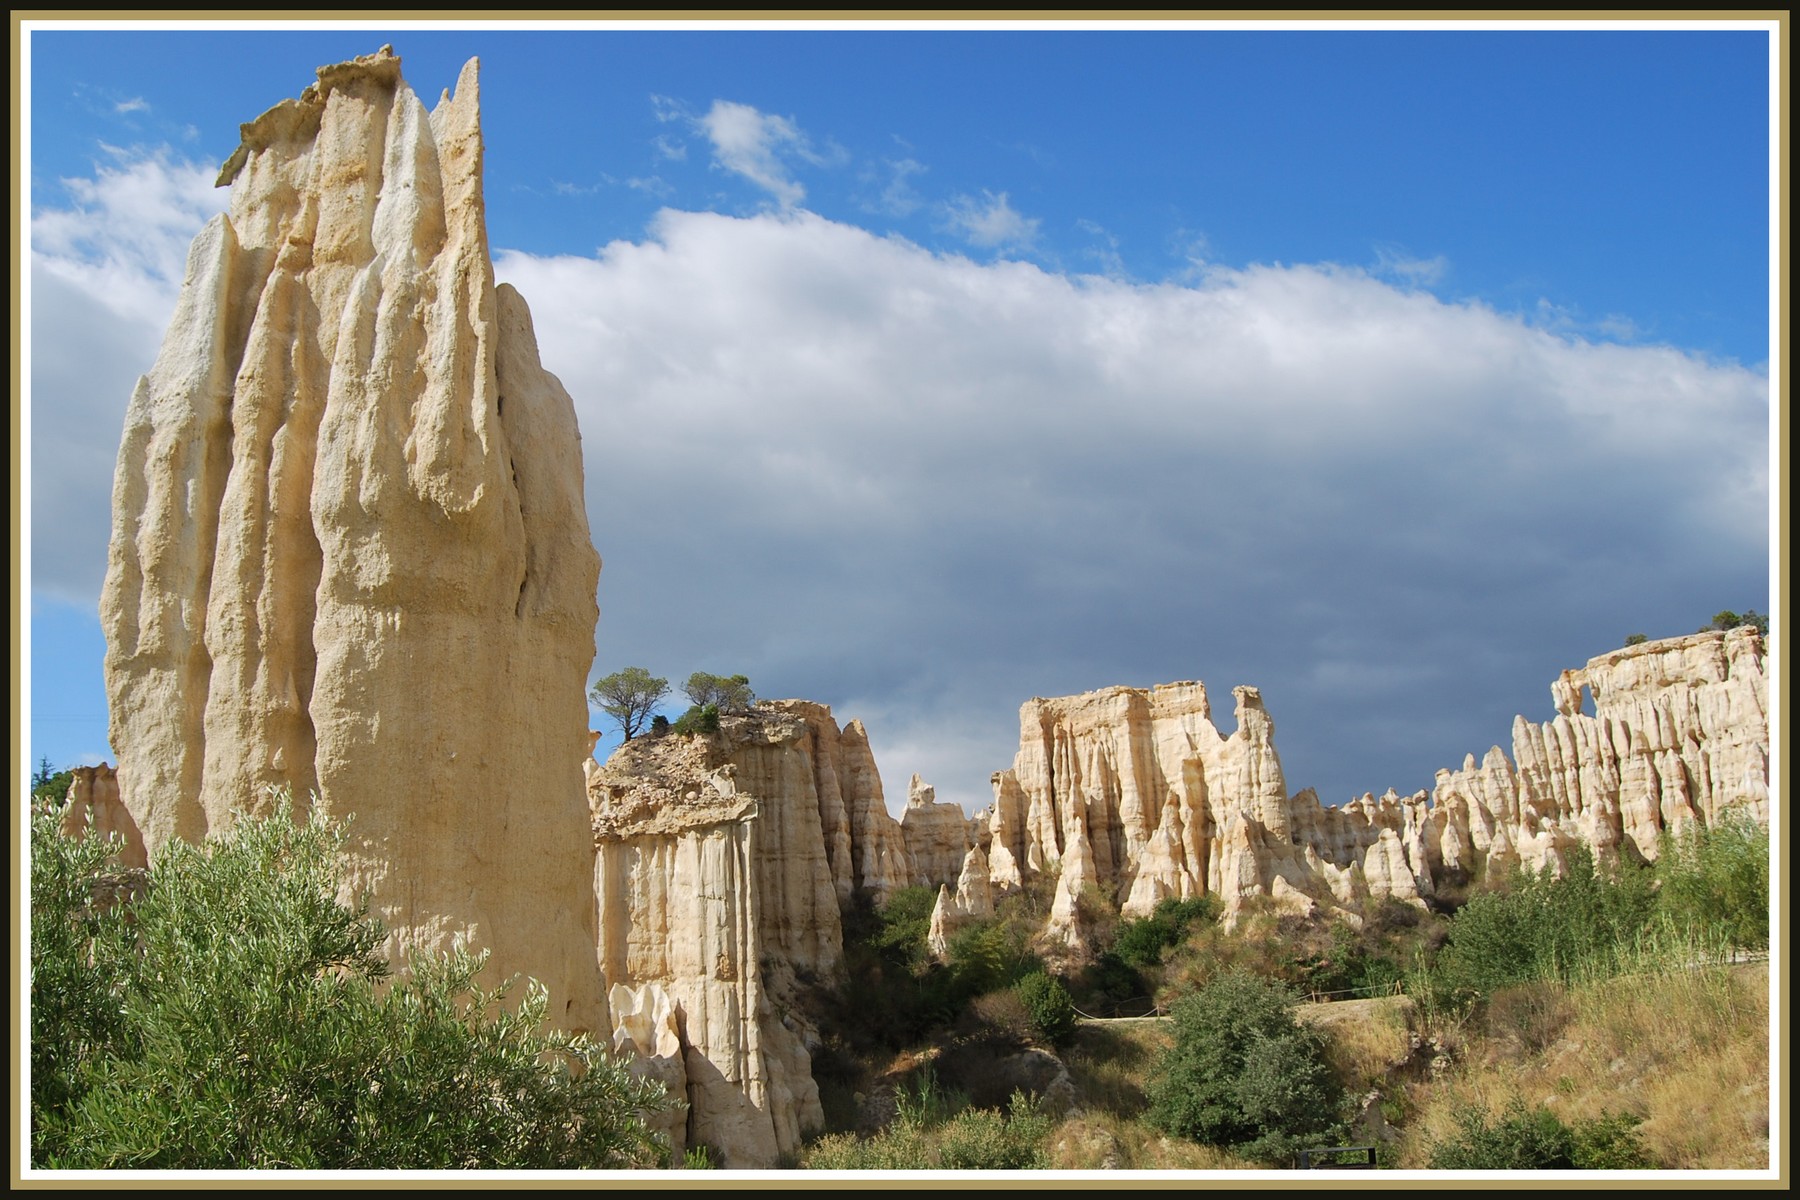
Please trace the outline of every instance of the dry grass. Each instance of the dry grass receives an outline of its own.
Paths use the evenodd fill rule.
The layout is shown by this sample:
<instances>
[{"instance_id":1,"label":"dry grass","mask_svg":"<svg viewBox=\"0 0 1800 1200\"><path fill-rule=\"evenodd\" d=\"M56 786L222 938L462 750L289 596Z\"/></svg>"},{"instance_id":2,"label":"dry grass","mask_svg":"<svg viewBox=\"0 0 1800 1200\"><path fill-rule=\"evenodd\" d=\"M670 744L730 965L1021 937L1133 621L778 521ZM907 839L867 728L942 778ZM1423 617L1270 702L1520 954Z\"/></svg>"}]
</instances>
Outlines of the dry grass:
<instances>
[{"instance_id":1,"label":"dry grass","mask_svg":"<svg viewBox=\"0 0 1800 1200\"><path fill-rule=\"evenodd\" d=\"M1295 1013L1300 1021L1319 1030L1326 1038L1325 1057L1336 1078L1351 1094L1360 1094L1384 1084L1395 1068L1407 1060L1412 1044L1410 1021L1412 1005L1404 996L1303 1005Z\"/></svg>"},{"instance_id":2,"label":"dry grass","mask_svg":"<svg viewBox=\"0 0 1800 1200\"><path fill-rule=\"evenodd\" d=\"M1142 1084L1153 1071L1158 1060L1172 1045L1172 1030L1166 1021L1154 1020L1079 1024L1074 1042L1062 1056L1075 1086L1079 1106L1087 1112L1134 1120L1143 1113L1146 1102Z\"/></svg>"},{"instance_id":3,"label":"dry grass","mask_svg":"<svg viewBox=\"0 0 1800 1200\"><path fill-rule=\"evenodd\" d=\"M1089 1111L1075 1113L1056 1127L1048 1140L1048 1154L1052 1170L1224 1171L1259 1170L1261 1165L1238 1158L1216 1148L1166 1136L1135 1120Z\"/></svg>"},{"instance_id":4,"label":"dry grass","mask_svg":"<svg viewBox=\"0 0 1800 1200\"><path fill-rule=\"evenodd\" d=\"M1538 984L1497 995L1484 1022L1462 1028L1463 1061L1442 1079L1407 1084L1406 1107L1412 1115L1398 1146L1399 1166L1424 1167L1431 1141L1452 1135L1454 1113L1470 1105L1498 1114L1515 1096L1529 1106L1545 1105L1567 1122L1624 1112L1642 1119L1638 1132L1655 1163L1663 1169L1754 1170L1769 1167L1769 1013L1766 963L1623 976L1566 989Z\"/></svg>"}]
</instances>

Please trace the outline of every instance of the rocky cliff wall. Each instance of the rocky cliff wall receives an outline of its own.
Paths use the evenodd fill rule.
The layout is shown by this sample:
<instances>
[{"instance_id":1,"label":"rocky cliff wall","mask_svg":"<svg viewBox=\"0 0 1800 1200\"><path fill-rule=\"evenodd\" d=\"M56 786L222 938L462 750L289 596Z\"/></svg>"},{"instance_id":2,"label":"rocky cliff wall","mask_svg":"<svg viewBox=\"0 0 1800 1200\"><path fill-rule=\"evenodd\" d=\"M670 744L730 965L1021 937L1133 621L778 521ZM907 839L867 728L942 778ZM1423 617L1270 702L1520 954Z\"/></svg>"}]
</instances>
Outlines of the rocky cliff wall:
<instances>
[{"instance_id":1,"label":"rocky cliff wall","mask_svg":"<svg viewBox=\"0 0 1800 1200\"><path fill-rule=\"evenodd\" d=\"M808 1049L817 1039L797 1000L809 986L833 981L842 959L841 909L858 887L880 892L911 883L899 825L887 812L866 736L855 721L840 730L825 705L778 700L723 718L716 736L636 738L588 773L596 853L595 888L600 908L598 954L613 991L615 1012L633 1013L615 1036L616 1045L662 1044L654 1067L690 1105L676 1145L705 1143L731 1167L769 1167L823 1122Z\"/></svg>"},{"instance_id":2,"label":"rocky cliff wall","mask_svg":"<svg viewBox=\"0 0 1800 1200\"><path fill-rule=\"evenodd\" d=\"M606 1005L594 956L591 849L580 769L599 562L586 527L579 436L571 398L541 366L524 300L494 282L485 229L477 64L429 111L400 77L400 59L382 52L319 70L317 83L249 123L219 182L232 186L230 207L195 238L173 323L128 408L113 490L114 523L102 601L107 684L121 792L151 852L171 838L198 840L281 787L351 823L346 888L368 892L394 943L433 950L461 941L492 950L495 977L523 971L549 986L554 1018L573 1027L603 1027Z\"/></svg>"},{"instance_id":3,"label":"rocky cliff wall","mask_svg":"<svg viewBox=\"0 0 1800 1200\"><path fill-rule=\"evenodd\" d=\"M1340 808L1324 807L1310 788L1288 797L1269 716L1255 688L1235 688L1237 730L1224 738L1213 725L1205 686L1190 681L1146 690L1117 688L1023 705L1020 744L1013 768L995 775L985 873L991 891L1006 891L1053 867L1059 877L1048 932L1075 948L1084 942L1076 901L1087 884L1114 894L1126 916L1146 915L1162 898L1218 893L1231 921L1252 897L1269 897L1292 910L1355 909L1371 898L1390 897L1421 904L1445 873L1478 873L1509 868L1560 869L1567 849L1584 844L1600 858L1654 859L1661 833L1737 811L1767 824L1769 812L1767 686L1762 639L1750 628L1645 643L1598 657L1552 684L1558 715L1543 725L1516 719L1511 760L1498 746L1456 771L1440 771L1432 793L1366 795ZM946 891L940 906L947 929L969 905Z\"/></svg>"}]
</instances>

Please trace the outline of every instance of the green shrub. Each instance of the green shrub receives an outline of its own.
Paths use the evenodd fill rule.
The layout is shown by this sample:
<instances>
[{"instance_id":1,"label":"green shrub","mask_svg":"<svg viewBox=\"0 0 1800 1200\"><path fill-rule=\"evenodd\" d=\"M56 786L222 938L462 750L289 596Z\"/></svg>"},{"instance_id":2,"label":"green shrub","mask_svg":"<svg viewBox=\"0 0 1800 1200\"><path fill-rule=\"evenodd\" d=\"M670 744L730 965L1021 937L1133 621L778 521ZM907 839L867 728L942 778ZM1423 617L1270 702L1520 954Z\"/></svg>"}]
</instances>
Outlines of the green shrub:
<instances>
[{"instance_id":1,"label":"green shrub","mask_svg":"<svg viewBox=\"0 0 1800 1200\"><path fill-rule=\"evenodd\" d=\"M1190 923L1216 923L1223 907L1215 895L1208 894L1183 900L1170 897L1158 902L1150 916L1121 922L1111 951L1126 965L1139 968L1158 965L1165 949L1180 942Z\"/></svg>"},{"instance_id":2,"label":"green shrub","mask_svg":"<svg viewBox=\"0 0 1800 1200\"><path fill-rule=\"evenodd\" d=\"M1013 988L1026 1010L1031 1028L1037 1035L1054 1046L1065 1045L1075 1032L1077 1015L1069 993L1059 981L1040 971L1024 976Z\"/></svg>"},{"instance_id":3,"label":"green shrub","mask_svg":"<svg viewBox=\"0 0 1800 1200\"><path fill-rule=\"evenodd\" d=\"M383 932L366 910L339 904L335 860L341 836L316 817L297 825L285 800L268 819L243 818L204 849L173 842L158 855L139 899L102 906L84 900L79 878L101 882L92 843L68 843L45 817L33 826L33 1053L68 1062L33 1085L32 1140L34 1165L61 1168L314 1169L619 1167L650 1164L661 1154L639 1114L664 1104L660 1086L640 1082L585 1037L542 1029L548 995L534 982L516 1002L506 987L485 991L475 984L485 959L462 953L413 959L410 977L384 985Z\"/></svg>"},{"instance_id":4,"label":"green shrub","mask_svg":"<svg viewBox=\"0 0 1800 1200\"><path fill-rule=\"evenodd\" d=\"M73 781L73 769L53 770L48 758L40 758L40 763L32 778L31 793L34 800L54 806L62 806Z\"/></svg>"},{"instance_id":5,"label":"green shrub","mask_svg":"<svg viewBox=\"0 0 1800 1200\"><path fill-rule=\"evenodd\" d=\"M1505 889L1478 893L1451 920L1447 942L1435 961L1433 982L1418 981L1420 994L1459 998L1462 1003L1482 1000L1496 989L1539 980L1569 981L1577 976L1612 972L1650 920L1656 904L1650 871L1621 862L1614 878L1599 874L1591 853L1583 846L1569 850L1564 874L1516 872Z\"/></svg>"},{"instance_id":6,"label":"green shrub","mask_svg":"<svg viewBox=\"0 0 1800 1200\"><path fill-rule=\"evenodd\" d=\"M720 709L715 705L693 705L670 726L670 732L685 736L702 735L716 733L720 727Z\"/></svg>"},{"instance_id":7,"label":"green shrub","mask_svg":"<svg viewBox=\"0 0 1800 1200\"><path fill-rule=\"evenodd\" d=\"M803 1164L808 1170L836 1170L918 1171L931 1169L936 1165L927 1136L922 1132L906 1127L894 1127L865 1140L852 1134L831 1135L820 1139L808 1150Z\"/></svg>"},{"instance_id":8,"label":"green shrub","mask_svg":"<svg viewBox=\"0 0 1800 1200\"><path fill-rule=\"evenodd\" d=\"M1282 1162L1301 1146L1334 1136L1342 1097L1326 1066L1321 1036L1294 1020L1295 995L1285 987L1234 969L1177 1003L1172 1010L1175 1042L1146 1088L1151 1123L1165 1131L1258 1160Z\"/></svg>"},{"instance_id":9,"label":"green shrub","mask_svg":"<svg viewBox=\"0 0 1800 1200\"><path fill-rule=\"evenodd\" d=\"M1047 1168L1048 1159L1043 1148L1053 1122L1022 1092L1014 1092L1007 1115L991 1109L955 1108L955 1099L930 1090L936 1083L926 1083L926 1090L912 1089L895 1124L872 1137L860 1139L850 1134L830 1135L815 1142L806 1153L804 1167L816 1170L1022 1170Z\"/></svg>"},{"instance_id":10,"label":"green shrub","mask_svg":"<svg viewBox=\"0 0 1800 1200\"><path fill-rule=\"evenodd\" d=\"M1517 1099L1493 1122L1480 1108L1467 1108L1456 1114L1456 1133L1430 1145L1429 1167L1440 1170L1522 1170L1555 1169L1630 1170L1654 1167L1635 1130L1640 1121L1627 1115L1608 1114L1569 1126L1546 1108L1529 1109Z\"/></svg>"},{"instance_id":11,"label":"green shrub","mask_svg":"<svg viewBox=\"0 0 1800 1200\"><path fill-rule=\"evenodd\" d=\"M1046 1168L1049 1162L1042 1147L1052 1123L1023 1092L1014 1091L1007 1116L990 1109L971 1109L957 1115L943 1130L938 1142L939 1167L949 1170L1025 1170Z\"/></svg>"},{"instance_id":12,"label":"green shrub","mask_svg":"<svg viewBox=\"0 0 1800 1200\"><path fill-rule=\"evenodd\" d=\"M56 1126L84 1093L96 1063L128 1047L130 1030L121 1008L132 978L134 934L109 894L127 885L129 873L114 868L111 860L118 844L97 838L72 839L61 836L57 816L49 807L37 806L32 815L31 841L30 1032L32 1153L38 1163L59 1144Z\"/></svg>"},{"instance_id":13,"label":"green shrub","mask_svg":"<svg viewBox=\"0 0 1800 1200\"><path fill-rule=\"evenodd\" d=\"M1756 948L1768 946L1770 897L1770 835L1750 818L1723 818L1710 827L1694 826L1681 837L1664 837L1655 871L1660 886L1657 896L1658 912L1677 928L1719 936L1733 947Z\"/></svg>"},{"instance_id":14,"label":"green shrub","mask_svg":"<svg viewBox=\"0 0 1800 1200\"><path fill-rule=\"evenodd\" d=\"M897 1122L901 1127L922 1131L936 1127L967 1107L968 1096L943 1087L939 1082L934 1067L928 1063L898 1090L895 1097Z\"/></svg>"}]
</instances>

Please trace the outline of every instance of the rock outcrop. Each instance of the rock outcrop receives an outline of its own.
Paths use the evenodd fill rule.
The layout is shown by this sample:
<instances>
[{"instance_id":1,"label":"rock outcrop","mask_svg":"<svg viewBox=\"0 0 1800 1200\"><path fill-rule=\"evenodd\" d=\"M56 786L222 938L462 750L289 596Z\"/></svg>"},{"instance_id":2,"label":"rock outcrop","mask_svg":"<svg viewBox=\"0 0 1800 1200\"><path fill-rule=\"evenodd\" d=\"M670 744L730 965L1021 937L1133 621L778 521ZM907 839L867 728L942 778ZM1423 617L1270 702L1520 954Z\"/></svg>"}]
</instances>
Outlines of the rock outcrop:
<instances>
[{"instance_id":1,"label":"rock outcrop","mask_svg":"<svg viewBox=\"0 0 1800 1200\"><path fill-rule=\"evenodd\" d=\"M476 62L429 112L400 76L400 60L388 50L319 70L317 83L242 127L242 142L219 177L232 188L230 206L195 238L172 326L129 405L113 491L114 522L101 612L108 643L106 673L121 792L151 852L174 837L197 841L281 788L351 823L346 887L367 894L399 947L441 949L459 941L491 950L494 978L523 971L549 987L553 1018L575 1028L605 1028L606 1002L594 956L591 847L581 769L599 564L586 527L579 434L571 398L540 363L525 301L493 278L485 226Z\"/></svg>"},{"instance_id":2,"label":"rock outcrop","mask_svg":"<svg viewBox=\"0 0 1800 1200\"><path fill-rule=\"evenodd\" d=\"M956 804L936 802L934 790L915 773L910 780L907 804L901 815L900 824L915 881L926 886L956 885L972 840L968 815Z\"/></svg>"},{"instance_id":3,"label":"rock outcrop","mask_svg":"<svg viewBox=\"0 0 1800 1200\"><path fill-rule=\"evenodd\" d=\"M1289 797L1273 738L1274 726L1255 688L1235 688L1237 729L1226 738L1213 726L1205 686L1192 682L1028 701L1021 710L1021 744L1012 769L994 775L987 878L996 891L1018 886L1045 870L1059 872L1048 931L1053 941L1078 949L1085 939L1079 901L1084 888L1115 894L1126 916L1147 915L1161 899L1215 893L1224 901L1227 922L1258 896L1292 911L1356 911L1372 897L1423 903L1441 878L1510 868L1561 869L1566 850L1582 844L1603 861L1622 855L1653 860L1662 832L1734 812L1768 823L1768 721L1762 638L1751 628L1638 644L1596 658L1551 686L1559 714L1546 724L1515 720L1512 760L1497 746L1457 771L1440 771L1432 793L1365 795L1339 808L1324 807L1310 788ZM943 924L954 928L957 907L945 891Z\"/></svg>"},{"instance_id":4,"label":"rock outcrop","mask_svg":"<svg viewBox=\"0 0 1800 1200\"><path fill-rule=\"evenodd\" d=\"M60 826L61 834L70 837L93 836L118 839L120 846L116 857L122 867L146 869L148 863L146 848L137 824L121 800L116 771L108 764L74 767Z\"/></svg>"},{"instance_id":5,"label":"rock outcrop","mask_svg":"<svg viewBox=\"0 0 1800 1200\"><path fill-rule=\"evenodd\" d=\"M594 885L600 910L597 950L619 1011L669 1014L678 1054L659 1015L614 1037L639 1049L656 1039L659 1074L690 1106L676 1145L704 1143L731 1167L767 1167L823 1121L808 1048L817 1036L796 1001L810 986L834 980L842 957L841 909L859 887L878 892L910 884L899 826L886 811L866 736L856 721L840 730L825 705L780 700L722 718L720 732L708 737L639 737L589 773L596 855Z\"/></svg>"}]
</instances>

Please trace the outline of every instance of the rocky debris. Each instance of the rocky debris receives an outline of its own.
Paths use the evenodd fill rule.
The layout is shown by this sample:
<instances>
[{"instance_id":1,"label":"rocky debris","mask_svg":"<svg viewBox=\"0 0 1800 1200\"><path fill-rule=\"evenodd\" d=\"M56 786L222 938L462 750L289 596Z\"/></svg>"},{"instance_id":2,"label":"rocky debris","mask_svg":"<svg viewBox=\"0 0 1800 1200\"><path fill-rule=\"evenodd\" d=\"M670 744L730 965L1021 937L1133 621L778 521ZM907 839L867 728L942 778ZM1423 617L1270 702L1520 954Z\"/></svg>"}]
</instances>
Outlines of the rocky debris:
<instances>
[{"instance_id":1,"label":"rocky debris","mask_svg":"<svg viewBox=\"0 0 1800 1200\"><path fill-rule=\"evenodd\" d=\"M121 792L151 851L174 837L197 841L282 788L350 823L344 886L369 895L395 955L463 943L492 951L490 975L530 974L549 987L553 1020L575 1028L605 1027L605 997L593 954L592 865L580 768L599 563L586 526L579 430L570 396L541 365L525 301L494 281L485 228L477 62L429 112L388 49L319 70L317 83L242 127L242 143L221 174L231 205L194 239L176 312L155 363L130 400L114 484L114 521L101 612L107 639L106 676Z\"/></svg>"},{"instance_id":2,"label":"rocky debris","mask_svg":"<svg viewBox=\"0 0 1800 1200\"><path fill-rule=\"evenodd\" d=\"M1542 725L1515 720L1513 760L1497 747L1455 772L1440 771L1433 793L1366 795L1338 808L1325 807L1310 788L1288 797L1270 718L1255 688L1235 687L1237 729L1227 738L1213 726L1205 685L1187 681L1151 689L1111 688L1072 697L1030 700L1021 709L1021 745L1012 768L993 776L995 802L987 814L990 888L1003 891L1055 867L1060 873L1047 935L1051 943L1078 950L1084 938L1078 897L1089 884L1118 896L1125 916L1145 916L1163 899L1218 893L1229 925L1254 896L1294 913L1336 912L1353 921L1366 901L1387 897L1422 906L1446 873L1469 875L1518 865L1558 871L1570 846L1586 845L1604 862L1621 854L1652 860L1663 832L1733 812L1768 821L1768 721L1762 638L1742 627L1623 648L1566 673L1551 688L1560 714Z\"/></svg>"}]
</instances>

